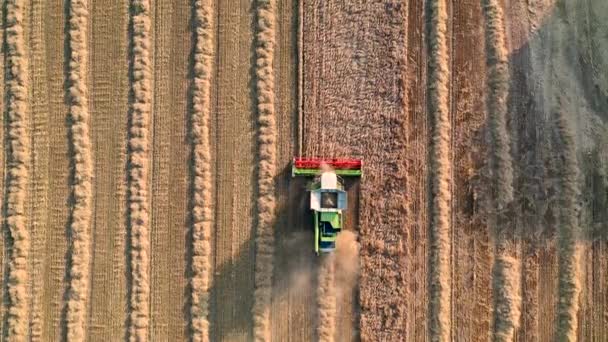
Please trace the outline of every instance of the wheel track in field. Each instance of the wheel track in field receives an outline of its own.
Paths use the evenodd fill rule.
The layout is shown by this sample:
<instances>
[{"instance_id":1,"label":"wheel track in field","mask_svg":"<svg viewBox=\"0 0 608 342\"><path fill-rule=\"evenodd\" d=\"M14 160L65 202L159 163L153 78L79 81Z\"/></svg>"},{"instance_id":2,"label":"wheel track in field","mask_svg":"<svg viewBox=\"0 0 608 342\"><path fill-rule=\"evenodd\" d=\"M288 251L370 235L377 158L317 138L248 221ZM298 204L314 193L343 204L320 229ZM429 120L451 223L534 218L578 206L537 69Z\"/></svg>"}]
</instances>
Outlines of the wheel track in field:
<instances>
[{"instance_id":1,"label":"wheel track in field","mask_svg":"<svg viewBox=\"0 0 608 342\"><path fill-rule=\"evenodd\" d=\"M486 54L488 71L487 76L488 90L487 97L488 125L490 140L490 152L489 161L492 183L490 187L493 217L490 221L495 235L495 259L492 272L493 276L494 316L493 341L513 341L514 333L519 325L521 305L520 281L521 277L520 264L513 249L511 232L512 232L511 222L504 213L508 206L513 200L513 169L510 151L510 138L507 129L507 100L510 78L505 33L504 13L499 0L484 0L482 4L485 23Z\"/></svg>"},{"instance_id":2,"label":"wheel track in field","mask_svg":"<svg viewBox=\"0 0 608 342\"><path fill-rule=\"evenodd\" d=\"M258 193L257 206L257 226L255 242L255 278L254 301L252 310L254 327L254 340L259 341L269 341L271 336L270 319L274 248L274 235L273 226L275 219L275 189L274 178L276 171L276 143L277 137L274 85L275 87L273 63L275 49L276 5L275 0L256 0L255 7L255 80L258 138L258 155L257 166L258 178L257 189Z\"/></svg>"},{"instance_id":3,"label":"wheel track in field","mask_svg":"<svg viewBox=\"0 0 608 342\"><path fill-rule=\"evenodd\" d=\"M26 8L25 1L19 0L10 0L5 3L6 25L4 36L5 52L5 92L7 124L7 179L4 209L5 221L8 231L8 268L7 285L8 299L6 315L6 336L9 341L25 341L28 335L28 300L29 296L27 286L29 279L28 265L30 244L30 234L26 223L25 204L30 173L29 167L30 155L30 141L27 130L28 114L28 57L24 44L24 19Z\"/></svg>"},{"instance_id":4,"label":"wheel track in field","mask_svg":"<svg viewBox=\"0 0 608 342\"><path fill-rule=\"evenodd\" d=\"M69 285L67 290L65 314L66 338L70 341L82 341L86 338L85 330L90 283L90 275L92 199L92 183L93 173L89 127L90 118L88 104L87 72L88 68L88 18L89 14L86 1L80 0L71 0L69 4L68 32L69 46L68 96L70 107L70 122L71 182L71 194L72 202L69 233L71 242L70 253Z\"/></svg>"},{"instance_id":5,"label":"wheel track in field","mask_svg":"<svg viewBox=\"0 0 608 342\"><path fill-rule=\"evenodd\" d=\"M442 0L431 0L427 5L427 39L429 61L428 72L428 103L431 120L432 141L431 154L431 185L432 193L430 241L430 262L429 289L430 293L429 316L430 337L432 341L449 341L451 326L451 282L450 257L451 253L450 240L450 233L452 224L451 203L452 194L451 183L451 135L452 131L449 106L450 80L448 41L448 11L446 1Z\"/></svg>"},{"instance_id":6,"label":"wheel track in field","mask_svg":"<svg viewBox=\"0 0 608 342\"><path fill-rule=\"evenodd\" d=\"M129 340L144 341L148 340L148 335L150 315L150 236L148 175L149 171L149 139L152 96L152 79L150 50L151 42L150 36L151 26L149 0L132 0L130 4L131 24L131 54L130 58L131 66L130 71L132 100L130 111L128 157L128 212L129 228L130 284L130 292L128 330Z\"/></svg>"},{"instance_id":7,"label":"wheel track in field","mask_svg":"<svg viewBox=\"0 0 608 342\"><path fill-rule=\"evenodd\" d=\"M209 341L209 299L211 268L211 234L213 219L211 160L209 132L209 123L211 115L210 100L212 66L215 56L213 0L195 0L193 10L195 44L193 56L194 79L191 85L192 105L191 122L192 155L193 165L191 186L193 187L191 203L192 207L192 263L190 323L192 341Z\"/></svg>"}]
</instances>

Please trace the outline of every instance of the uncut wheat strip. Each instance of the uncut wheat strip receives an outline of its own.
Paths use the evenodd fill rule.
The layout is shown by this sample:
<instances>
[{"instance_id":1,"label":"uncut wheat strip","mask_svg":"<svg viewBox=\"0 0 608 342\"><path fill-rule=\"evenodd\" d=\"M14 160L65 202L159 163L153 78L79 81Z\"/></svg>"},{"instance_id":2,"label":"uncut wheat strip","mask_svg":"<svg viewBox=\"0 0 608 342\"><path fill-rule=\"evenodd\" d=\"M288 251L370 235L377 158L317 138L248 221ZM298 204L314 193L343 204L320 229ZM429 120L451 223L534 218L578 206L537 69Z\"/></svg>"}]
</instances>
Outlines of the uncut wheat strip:
<instances>
[{"instance_id":1,"label":"uncut wheat strip","mask_svg":"<svg viewBox=\"0 0 608 342\"><path fill-rule=\"evenodd\" d=\"M130 233L131 286L130 300L129 339L135 341L148 341L150 290L149 276L150 271L149 202L148 176L149 172L149 136L152 98L151 47L151 31L150 4L149 0L131 0L131 19L131 87L133 99L130 105L129 152L128 178L129 182L128 206Z\"/></svg>"},{"instance_id":2,"label":"uncut wheat strip","mask_svg":"<svg viewBox=\"0 0 608 342\"><path fill-rule=\"evenodd\" d=\"M193 170L192 217L193 222L192 241L191 317L192 341L200 342L209 341L209 323L208 319L211 263L211 233L213 220L212 205L212 198L211 159L209 135L210 107L210 94L212 71L212 64L215 58L213 0L196 0L193 7L195 44L194 49L194 79L191 86L193 104L191 122Z\"/></svg>"},{"instance_id":3,"label":"uncut wheat strip","mask_svg":"<svg viewBox=\"0 0 608 342\"><path fill-rule=\"evenodd\" d=\"M449 89L450 77L447 32L447 23L448 17L446 0L433 0L428 2L427 14L428 48L429 63L428 68L428 97L432 128L431 167L432 200L430 237L431 241L430 260L430 334L433 341L450 341L451 311L451 290L450 259L451 249L450 245L451 213L451 159L451 125L449 107Z\"/></svg>"},{"instance_id":4,"label":"uncut wheat strip","mask_svg":"<svg viewBox=\"0 0 608 342\"><path fill-rule=\"evenodd\" d=\"M273 228L276 207L274 178L276 171L276 124L273 63L275 50L276 5L275 0L256 0L255 5L256 12L255 35L255 87L257 99L258 152L258 184L257 217L254 302L252 311L254 323L254 337L256 341L270 341L270 316L274 247L274 235Z\"/></svg>"},{"instance_id":5,"label":"uncut wheat strip","mask_svg":"<svg viewBox=\"0 0 608 342\"><path fill-rule=\"evenodd\" d=\"M7 336L10 341L25 341L28 334L28 264L30 244L30 235L26 224L25 203L29 179L30 141L27 130L28 112L28 55L25 50L24 35L24 23L25 1L19 0L9 0L5 3L6 13L5 46L6 83L5 87L6 109L8 121L7 133L8 137L8 167L7 186L5 198L5 220L13 245L9 247L8 282L8 289Z\"/></svg>"},{"instance_id":6,"label":"uncut wheat strip","mask_svg":"<svg viewBox=\"0 0 608 342\"><path fill-rule=\"evenodd\" d=\"M560 172L561 193L560 206L560 222L558 228L558 281L557 332L557 341L577 341L579 298L581 291L581 280L582 274L580 259L583 251L581 242L582 234L580 224L578 220L580 208L580 186L579 182L580 172L576 154L575 135L568 118L563 109L561 99L557 99L558 105L556 112L557 130L560 142L562 166Z\"/></svg>"},{"instance_id":7,"label":"uncut wheat strip","mask_svg":"<svg viewBox=\"0 0 608 342\"><path fill-rule=\"evenodd\" d=\"M72 194L73 202L70 226L71 250L71 261L69 273L69 285L66 306L66 318L67 340L72 341L83 341L85 337L85 327L87 316L87 303L90 285L90 235L92 211L92 168L91 145L88 125L90 118L88 104L88 91L86 82L88 55L87 39L88 19L88 11L86 1L80 0L71 0L69 4L69 69L68 76L71 123L70 131L71 139Z\"/></svg>"},{"instance_id":8,"label":"uncut wheat strip","mask_svg":"<svg viewBox=\"0 0 608 342\"><path fill-rule=\"evenodd\" d=\"M507 244L509 231L507 221L499 215L513 199L513 175L512 160L510 152L510 139L507 129L506 119L507 113L507 99L510 79L509 75L503 10L498 0L483 0L483 11L485 22L485 30L487 65L488 71L487 81L488 85L487 106L489 121L490 145L490 166L494 183L492 187L493 210L500 216L492 220L496 238L496 256L493 269L494 325L493 341L512 341L520 320L522 299L520 287L521 275L519 263L513 256Z\"/></svg>"}]
</instances>

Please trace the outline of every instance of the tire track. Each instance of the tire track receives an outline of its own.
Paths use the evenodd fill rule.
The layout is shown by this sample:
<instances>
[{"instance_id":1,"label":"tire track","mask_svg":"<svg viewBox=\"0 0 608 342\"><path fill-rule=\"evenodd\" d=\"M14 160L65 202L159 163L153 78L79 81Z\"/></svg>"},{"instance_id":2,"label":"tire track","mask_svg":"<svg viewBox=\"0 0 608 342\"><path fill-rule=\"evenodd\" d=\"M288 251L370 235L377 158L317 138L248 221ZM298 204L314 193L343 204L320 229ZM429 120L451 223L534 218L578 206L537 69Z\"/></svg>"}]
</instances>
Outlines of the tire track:
<instances>
[{"instance_id":1,"label":"tire track","mask_svg":"<svg viewBox=\"0 0 608 342\"><path fill-rule=\"evenodd\" d=\"M274 178L276 171L276 134L273 61L275 49L275 37L276 5L275 0L257 0L255 4L256 13L255 20L255 56L256 60L255 73L256 77L255 86L257 99L258 149L258 184L256 248L255 261L255 283L253 311L254 329L254 337L256 341L269 341L271 336L270 325L270 318L272 283L274 247L274 236L273 225L275 218L275 189Z\"/></svg>"},{"instance_id":2,"label":"tire track","mask_svg":"<svg viewBox=\"0 0 608 342\"><path fill-rule=\"evenodd\" d=\"M124 63L129 57L129 38L127 34L129 25L129 5L123 0L104 0L102 1L89 1L89 19L90 23L89 36L89 84L90 131L94 173L93 186L93 210L91 240L91 287L88 307L89 315L86 332L88 341L112 341L125 340L125 323L128 315L126 309L128 302L127 271L128 267L126 251L127 223L126 219L127 201L127 187L125 169L127 158L127 114L129 110L129 63Z\"/></svg>"},{"instance_id":3,"label":"tire track","mask_svg":"<svg viewBox=\"0 0 608 342\"><path fill-rule=\"evenodd\" d=\"M513 200L513 170L510 149L510 139L507 129L506 119L507 111L507 97L509 89L509 69L505 36L504 13L498 0L483 0L483 13L485 21L486 50L488 74L487 78L488 86L487 101L490 141L490 171L492 175L493 183L491 189L492 212L497 215L489 222L494 225L496 256L493 267L494 325L494 331L493 340L498 341L511 341L514 337L514 331L518 328L521 311L520 264L516 258L510 241L510 224L505 214L507 207Z\"/></svg>"},{"instance_id":4,"label":"tire track","mask_svg":"<svg viewBox=\"0 0 608 342\"><path fill-rule=\"evenodd\" d=\"M215 47L213 2L209 0L195 0L193 9L195 45L194 50L194 79L191 86L193 108L191 120L192 156L194 167L192 174L192 265L190 323L192 331L191 341L209 341L209 300L211 265L211 233L213 221L212 204L212 189L211 160L209 132L209 123L211 114L210 99L212 68L212 64L215 58Z\"/></svg>"},{"instance_id":5,"label":"tire track","mask_svg":"<svg viewBox=\"0 0 608 342\"><path fill-rule=\"evenodd\" d=\"M48 94L46 90L47 70L44 58L46 54L43 25L34 25L30 23L41 23L46 9L44 2L33 2L30 7L29 20L31 27L29 34L29 68L31 87L29 102L31 116L30 121L31 143L32 154L31 159L31 171L29 192L30 199L27 204L28 215L30 219L31 245L30 272L31 276L30 287L30 318L29 328L31 341L40 341L42 337L43 317L41 307L41 299L44 291L43 270L47 240L46 235L47 228L45 221L48 214L49 164L49 131Z\"/></svg>"},{"instance_id":6,"label":"tire track","mask_svg":"<svg viewBox=\"0 0 608 342\"><path fill-rule=\"evenodd\" d=\"M85 339L85 329L90 283L90 263L91 247L90 243L92 208L92 182L93 174L89 128L88 89L87 85L88 59L88 10L86 1L80 0L71 0L69 4L68 34L69 47L68 95L70 106L70 133L71 165L72 171L71 178L71 193L72 201L71 216L69 232L71 242L70 253L69 286L67 292L65 324L67 340L72 341L81 341Z\"/></svg>"},{"instance_id":7,"label":"tire track","mask_svg":"<svg viewBox=\"0 0 608 342\"><path fill-rule=\"evenodd\" d=\"M128 178L129 186L128 201L129 207L128 211L130 232L128 252L130 257L131 275L128 332L129 339L133 341L148 341L150 297L150 286L149 279L150 275L149 200L148 182L149 166L149 137L152 96L152 81L150 47L151 43L150 35L151 27L149 0L132 0L130 4L131 22L131 64L130 69L132 100L130 111L128 158Z\"/></svg>"},{"instance_id":8,"label":"tire track","mask_svg":"<svg viewBox=\"0 0 608 342\"><path fill-rule=\"evenodd\" d=\"M432 341L449 341L451 325L451 278L450 261L451 249L450 244L451 216L451 200L452 196L451 181L452 169L450 157L451 153L452 129L450 120L449 99L450 72L449 68L448 33L448 14L446 0L433 0L428 2L427 13L427 38L429 62L428 69L428 105L431 119L432 131L431 164L431 179L432 197L430 239L430 283L429 326Z\"/></svg>"},{"instance_id":9,"label":"tire track","mask_svg":"<svg viewBox=\"0 0 608 342\"><path fill-rule=\"evenodd\" d=\"M24 44L24 19L26 8L25 1L19 0L8 0L5 4L6 17L4 38L6 75L5 84L6 113L8 121L7 136L7 183L4 208L5 216L5 223L8 229L9 258L7 284L8 299L6 317L6 336L9 341L24 341L28 336L29 311L28 306L29 298L28 283L29 279L28 266L30 243L30 234L26 223L25 204L30 173L29 167L30 155L30 141L27 130L28 120L28 57Z\"/></svg>"},{"instance_id":10,"label":"tire track","mask_svg":"<svg viewBox=\"0 0 608 342\"><path fill-rule=\"evenodd\" d=\"M582 235L578 219L580 208L579 199L580 195L579 180L580 172L577 159L574 133L567 116L563 111L564 103L558 98L556 102L556 119L557 133L559 138L561 160L563 164L560 169L561 200L560 221L557 232L558 246L558 285L557 330L556 339L560 341L576 341L577 337L579 301L579 296L581 292L581 283L582 271L580 265L580 260L583 249L581 241Z\"/></svg>"}]
</instances>

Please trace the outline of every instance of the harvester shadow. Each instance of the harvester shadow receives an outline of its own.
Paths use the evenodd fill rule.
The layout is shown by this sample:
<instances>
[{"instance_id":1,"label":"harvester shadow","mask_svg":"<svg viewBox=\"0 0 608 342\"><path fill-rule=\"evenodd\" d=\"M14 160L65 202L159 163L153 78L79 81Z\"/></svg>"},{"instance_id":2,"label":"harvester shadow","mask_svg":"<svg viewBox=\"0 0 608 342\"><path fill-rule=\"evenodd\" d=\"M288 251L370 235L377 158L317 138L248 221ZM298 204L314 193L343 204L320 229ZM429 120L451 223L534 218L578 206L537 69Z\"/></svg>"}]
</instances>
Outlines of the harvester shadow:
<instances>
[{"instance_id":1,"label":"harvester shadow","mask_svg":"<svg viewBox=\"0 0 608 342\"><path fill-rule=\"evenodd\" d=\"M514 238L532 240L546 246L556 235L564 202L562 191L564 176L564 143L558 132L557 110L569 111L551 98L547 101L543 94L548 91L555 93L555 98L571 101L573 89L581 90L582 100L596 122L604 125L604 130L608 129L608 94L598 86L597 79L594 75L597 67L593 62L598 60L598 56L594 56L594 47L585 39L577 39L576 23L589 18L575 18L579 13L568 10L568 6L582 6L573 4L567 5L565 0L559 0L530 39L510 53L509 60L511 78L508 101L507 128L512 139L511 150L514 175L514 202L499 215L514 227ZM580 143L581 139L577 139L577 166L580 171L580 190L583 195L578 202L581 207L578 218L582 233L580 237L585 242L608 240L608 185L606 151L601 141L595 141L589 150ZM532 70L539 67L533 63L550 64L560 71L550 74L534 74ZM577 46L559 47L560 52L550 52L549 47L563 45L564 38ZM556 34L553 26L557 23L568 28L567 32ZM578 127L573 126L572 131L576 136ZM575 77L564 79L569 72ZM561 52L566 65L561 65ZM512 222L516 216L519 222ZM566 113L570 116L575 113Z\"/></svg>"}]
</instances>

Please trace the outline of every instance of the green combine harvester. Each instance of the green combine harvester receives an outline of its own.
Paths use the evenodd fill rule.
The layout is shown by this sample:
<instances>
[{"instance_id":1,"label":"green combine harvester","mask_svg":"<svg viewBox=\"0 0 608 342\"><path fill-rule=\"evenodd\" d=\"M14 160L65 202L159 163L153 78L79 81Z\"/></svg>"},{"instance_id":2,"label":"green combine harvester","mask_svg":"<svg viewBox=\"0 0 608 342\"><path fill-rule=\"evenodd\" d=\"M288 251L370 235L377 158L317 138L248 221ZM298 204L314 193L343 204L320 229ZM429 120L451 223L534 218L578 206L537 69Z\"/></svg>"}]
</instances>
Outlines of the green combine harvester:
<instances>
[{"instance_id":1,"label":"green combine harvester","mask_svg":"<svg viewBox=\"0 0 608 342\"><path fill-rule=\"evenodd\" d=\"M313 181L309 184L308 189L310 193L310 208L313 213L313 221L315 233L315 253L329 253L335 250L337 237L343 227L343 211L347 209L347 196L341 176L348 177L360 177L362 173L362 161L355 159L329 159L307 158L293 158L292 176L314 177Z\"/></svg>"}]
</instances>

